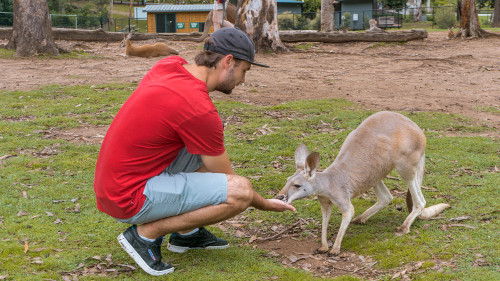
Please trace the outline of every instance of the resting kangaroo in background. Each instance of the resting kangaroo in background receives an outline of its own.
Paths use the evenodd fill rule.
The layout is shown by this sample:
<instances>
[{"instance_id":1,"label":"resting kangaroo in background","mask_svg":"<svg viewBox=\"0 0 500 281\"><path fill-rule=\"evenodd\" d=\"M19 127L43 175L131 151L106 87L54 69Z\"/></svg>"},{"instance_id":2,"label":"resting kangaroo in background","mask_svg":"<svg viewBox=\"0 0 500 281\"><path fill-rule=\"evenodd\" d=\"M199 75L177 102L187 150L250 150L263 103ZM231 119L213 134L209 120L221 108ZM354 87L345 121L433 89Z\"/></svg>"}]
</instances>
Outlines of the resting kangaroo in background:
<instances>
[{"instance_id":1,"label":"resting kangaroo in background","mask_svg":"<svg viewBox=\"0 0 500 281\"><path fill-rule=\"evenodd\" d=\"M130 56L147 57L152 57L174 55L180 54L175 50L169 47L164 43L159 42L154 44L148 44L140 46L133 46L130 40L132 35L130 32L123 40L120 45L122 47L126 44L126 55Z\"/></svg>"},{"instance_id":2,"label":"resting kangaroo in background","mask_svg":"<svg viewBox=\"0 0 500 281\"><path fill-rule=\"evenodd\" d=\"M379 112L369 117L348 135L335 160L324 172L317 172L320 160L317 152L310 153L304 144L299 145L295 152L296 173L287 179L287 183L278 194L278 198L289 202L312 195L318 196L322 212L322 223L321 246L317 251L322 252L328 252L327 229L333 205L337 206L342 214L342 221L333 248L329 251L329 255L338 255L343 237L354 214L354 209L350 199L358 196L374 187L377 200L375 204L354 220L355 223L364 223L373 215L380 210L389 205L393 198L390 192L383 182L384 178L395 168L408 185L407 201L412 203L409 207L410 213L401 226L396 230L398 235L406 234L416 217L427 219L437 215L450 205L440 204L425 208L426 203L421 191L424 170L426 138L422 131L414 122L400 114L392 112Z\"/></svg>"}]
</instances>

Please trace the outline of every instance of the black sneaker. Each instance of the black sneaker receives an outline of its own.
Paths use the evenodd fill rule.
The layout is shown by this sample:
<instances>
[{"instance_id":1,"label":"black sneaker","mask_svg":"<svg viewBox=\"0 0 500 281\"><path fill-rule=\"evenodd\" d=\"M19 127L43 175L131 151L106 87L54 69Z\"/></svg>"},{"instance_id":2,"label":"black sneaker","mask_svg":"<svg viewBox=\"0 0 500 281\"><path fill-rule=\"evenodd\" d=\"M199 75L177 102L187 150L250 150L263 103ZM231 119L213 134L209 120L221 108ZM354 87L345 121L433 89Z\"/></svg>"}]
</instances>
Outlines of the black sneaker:
<instances>
[{"instance_id":1,"label":"black sneaker","mask_svg":"<svg viewBox=\"0 0 500 281\"><path fill-rule=\"evenodd\" d=\"M165 237L159 237L153 242L146 241L139 236L135 224L124 231L124 232L117 237L118 241L121 246L147 274L158 276L170 273L174 271L174 267L168 264L161 262L162 257L161 254L161 246Z\"/></svg>"},{"instance_id":2,"label":"black sneaker","mask_svg":"<svg viewBox=\"0 0 500 281\"><path fill-rule=\"evenodd\" d=\"M173 232L170 236L169 241L167 249L173 252L183 253L191 249L223 249L229 246L228 242L222 239L218 238L203 227L200 227L196 233L189 235L183 236Z\"/></svg>"}]
</instances>

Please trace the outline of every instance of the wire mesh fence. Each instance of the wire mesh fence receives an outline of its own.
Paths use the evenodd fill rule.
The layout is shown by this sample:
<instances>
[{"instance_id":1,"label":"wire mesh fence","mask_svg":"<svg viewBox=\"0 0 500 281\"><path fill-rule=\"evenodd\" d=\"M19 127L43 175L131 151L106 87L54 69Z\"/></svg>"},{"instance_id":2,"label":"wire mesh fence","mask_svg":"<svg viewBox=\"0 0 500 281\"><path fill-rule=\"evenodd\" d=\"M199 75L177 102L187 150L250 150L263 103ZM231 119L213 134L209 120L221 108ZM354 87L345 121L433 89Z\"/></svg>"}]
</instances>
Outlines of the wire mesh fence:
<instances>
[{"instance_id":1,"label":"wire mesh fence","mask_svg":"<svg viewBox=\"0 0 500 281\"><path fill-rule=\"evenodd\" d=\"M138 32L147 33L147 20L140 18L117 18L97 17L93 17L77 15L69 15L51 14L50 16L53 27L58 28L83 29L92 30L101 28L106 31L125 32ZM0 27L11 27L13 24L13 13L7 12L0 12Z\"/></svg>"},{"instance_id":2,"label":"wire mesh fence","mask_svg":"<svg viewBox=\"0 0 500 281\"><path fill-rule=\"evenodd\" d=\"M401 9L391 9L339 11L334 12L335 29L352 30L365 30L370 27L369 22L372 18L377 21L378 27L383 28L404 28L408 23L421 22L428 23L434 28L444 29L458 26L459 18L459 14L456 6L441 6L439 7L407 8ZM101 28L106 31L121 32L135 32L148 33L147 20L142 18L118 18L96 17L77 15L69 15L51 14L52 26L60 28L86 29L93 30ZM307 13L295 14L287 13L278 15L279 30L320 30L321 24L321 12L315 12L313 13ZM486 26L491 25L493 18L493 10L485 9L477 9L478 14L481 26ZM13 13L7 12L0 12L0 27L9 27L13 25Z\"/></svg>"}]
</instances>

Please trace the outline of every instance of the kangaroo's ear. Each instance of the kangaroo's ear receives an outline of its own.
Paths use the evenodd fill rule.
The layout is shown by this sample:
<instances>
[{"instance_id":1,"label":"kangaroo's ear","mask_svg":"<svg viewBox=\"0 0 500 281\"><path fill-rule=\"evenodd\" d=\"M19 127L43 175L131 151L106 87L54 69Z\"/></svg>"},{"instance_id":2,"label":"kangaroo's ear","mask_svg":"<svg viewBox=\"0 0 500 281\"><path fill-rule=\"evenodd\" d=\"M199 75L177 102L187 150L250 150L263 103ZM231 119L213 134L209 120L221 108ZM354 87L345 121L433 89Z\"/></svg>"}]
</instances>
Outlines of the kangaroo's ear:
<instances>
[{"instance_id":1,"label":"kangaroo's ear","mask_svg":"<svg viewBox=\"0 0 500 281\"><path fill-rule=\"evenodd\" d=\"M316 172L319 167L320 159L319 153L315 152L313 152L309 154L306 159L306 165L305 169L306 175L307 176L310 178L314 177L314 176Z\"/></svg>"},{"instance_id":2,"label":"kangaroo's ear","mask_svg":"<svg viewBox=\"0 0 500 281\"><path fill-rule=\"evenodd\" d=\"M295 151L295 155L294 153L295 159L296 169L304 170L305 168L306 163L306 159L309 153L309 152L305 144L300 144Z\"/></svg>"}]
</instances>

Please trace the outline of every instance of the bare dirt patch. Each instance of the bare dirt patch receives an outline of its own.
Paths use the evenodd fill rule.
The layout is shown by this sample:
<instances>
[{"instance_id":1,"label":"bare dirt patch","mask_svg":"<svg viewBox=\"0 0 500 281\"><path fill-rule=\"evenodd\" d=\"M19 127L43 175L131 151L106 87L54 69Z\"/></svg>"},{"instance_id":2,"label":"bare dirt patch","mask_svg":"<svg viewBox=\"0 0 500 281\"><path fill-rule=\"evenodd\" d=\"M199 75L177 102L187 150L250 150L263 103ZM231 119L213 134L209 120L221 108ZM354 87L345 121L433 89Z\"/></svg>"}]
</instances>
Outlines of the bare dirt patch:
<instances>
[{"instance_id":1,"label":"bare dirt patch","mask_svg":"<svg viewBox=\"0 0 500 281\"><path fill-rule=\"evenodd\" d=\"M286 54L258 54L257 61L273 66L269 68L254 67L247 73L246 82L238 87L228 96L218 93L212 93L213 100L234 100L257 105L277 104L300 99L344 98L372 110L388 110L413 112L428 111L462 114L483 125L493 129L480 136L498 138L500 125L500 39L494 38L479 40L447 40L446 32L432 32L424 41L414 41L403 44L353 43L335 44L312 43L304 44L287 44L291 51ZM49 84L70 85L139 82L146 73L160 58L124 57L125 50L116 43L70 42L59 41L62 46L78 46L98 58L76 59L43 59L39 58L11 59L0 59L3 71L0 77L0 90L31 90ZM355 253L343 252L340 257L329 257L313 253L319 245L318 233L311 233L313 239L303 239L291 229L277 239L255 240L248 244L270 251L270 255L276 257L285 265L311 271L318 276L331 277L346 274L372 279L385 273L376 270L370 257L363 257ZM46 138L58 137L71 141L99 144L108 128L104 126L73 129L68 131L50 131L44 132ZM166 42L191 63L201 47L200 43L174 41ZM403 277L410 272L420 270L421 264L408 264L399 271L388 272L393 276L399 275ZM249 238L266 236L255 229L241 229L237 234ZM435 261L438 271L441 266L451 266L445 262ZM0 40L0 44L7 44L6 40ZM219 226L227 229L228 223ZM144 41L135 44L152 43Z\"/></svg>"},{"instance_id":2,"label":"bare dirt patch","mask_svg":"<svg viewBox=\"0 0 500 281\"><path fill-rule=\"evenodd\" d=\"M296 268L310 272L317 277L332 278L345 275L358 277L367 280L377 280L384 276L388 276L394 279L411 280L411 275L425 272L429 270L442 271L446 268L453 268L457 266L452 261L446 261L435 259L428 261L433 264L431 268L424 268L424 261L407 263L395 269L378 269L376 260L371 257L362 255L342 249L339 256L330 256L316 251L320 245L320 233L321 223L312 219L300 219L296 222L288 226L279 224L275 225L262 224L262 221L249 221L243 213L234 218L215 225L223 231L237 237L247 240L246 245L267 251L263 256L275 259L286 267ZM255 223L261 227L254 227ZM330 248L332 242L328 240Z\"/></svg>"},{"instance_id":3,"label":"bare dirt patch","mask_svg":"<svg viewBox=\"0 0 500 281\"><path fill-rule=\"evenodd\" d=\"M431 32L428 39L401 44L355 43L332 44L314 43L287 44L291 51L286 54L258 54L257 60L273 66L269 68L254 67L247 75L246 83L236 88L232 95L212 94L214 100L235 100L258 105L276 104L299 99L311 99L340 97L353 101L373 110L418 111L432 111L462 114L496 129L500 128L500 39L492 38L481 40L447 40L446 32ZM100 58L84 59L0 59L4 71L0 77L0 90L29 90L48 84L66 85L138 82L159 58L124 57L124 48L120 48L118 42L109 43L91 42L74 42L58 41L62 45L68 47L77 45ZM200 43L177 41L166 42L191 63L201 47ZM145 41L134 44L152 43ZM4 45L8 40L0 40Z\"/></svg>"}]
</instances>

